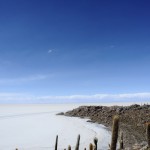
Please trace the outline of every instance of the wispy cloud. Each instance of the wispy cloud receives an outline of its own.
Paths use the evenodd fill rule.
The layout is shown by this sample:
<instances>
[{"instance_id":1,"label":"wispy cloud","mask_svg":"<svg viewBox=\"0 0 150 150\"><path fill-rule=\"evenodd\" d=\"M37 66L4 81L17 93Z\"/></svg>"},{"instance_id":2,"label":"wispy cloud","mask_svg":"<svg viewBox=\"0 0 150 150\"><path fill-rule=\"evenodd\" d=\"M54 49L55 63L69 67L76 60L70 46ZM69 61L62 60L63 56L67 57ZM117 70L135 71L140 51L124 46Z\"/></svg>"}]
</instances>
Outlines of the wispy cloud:
<instances>
[{"instance_id":1,"label":"wispy cloud","mask_svg":"<svg viewBox=\"0 0 150 150\"><path fill-rule=\"evenodd\" d=\"M7 66L12 64L13 63L9 60L6 60L0 59L0 65L2 65Z\"/></svg>"},{"instance_id":2,"label":"wispy cloud","mask_svg":"<svg viewBox=\"0 0 150 150\"><path fill-rule=\"evenodd\" d=\"M116 47L114 46L116 45L110 45L109 48L111 48L111 49Z\"/></svg>"},{"instance_id":3,"label":"wispy cloud","mask_svg":"<svg viewBox=\"0 0 150 150\"><path fill-rule=\"evenodd\" d=\"M28 76L24 77L12 78L0 78L0 84L9 84L18 83L31 82L29 81L43 80L51 76L52 75L45 75L40 74L36 75Z\"/></svg>"},{"instance_id":4,"label":"wispy cloud","mask_svg":"<svg viewBox=\"0 0 150 150\"><path fill-rule=\"evenodd\" d=\"M116 45L112 44L110 45L108 45L103 48L110 50L111 49L117 48L116 47Z\"/></svg>"},{"instance_id":5,"label":"wispy cloud","mask_svg":"<svg viewBox=\"0 0 150 150\"><path fill-rule=\"evenodd\" d=\"M52 53L54 51L51 49L47 51L49 52L47 53Z\"/></svg>"},{"instance_id":6,"label":"wispy cloud","mask_svg":"<svg viewBox=\"0 0 150 150\"><path fill-rule=\"evenodd\" d=\"M93 102L101 103L122 102L143 102L150 102L150 93L139 93L121 94L104 94L86 95L79 95L61 96L35 96L27 94L13 93L0 93L0 103L95 103Z\"/></svg>"},{"instance_id":7,"label":"wispy cloud","mask_svg":"<svg viewBox=\"0 0 150 150\"><path fill-rule=\"evenodd\" d=\"M23 93L0 93L0 103L32 103L34 99L35 98L31 95Z\"/></svg>"}]
</instances>

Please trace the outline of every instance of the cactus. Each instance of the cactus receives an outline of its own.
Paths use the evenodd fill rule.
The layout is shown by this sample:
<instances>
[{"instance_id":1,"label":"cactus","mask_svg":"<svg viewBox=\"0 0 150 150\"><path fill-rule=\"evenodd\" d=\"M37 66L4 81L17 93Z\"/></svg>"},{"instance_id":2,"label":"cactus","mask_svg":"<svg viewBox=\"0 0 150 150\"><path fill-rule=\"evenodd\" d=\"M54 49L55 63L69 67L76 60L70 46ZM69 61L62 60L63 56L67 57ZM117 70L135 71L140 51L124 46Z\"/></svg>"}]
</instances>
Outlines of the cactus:
<instances>
[{"instance_id":1,"label":"cactus","mask_svg":"<svg viewBox=\"0 0 150 150\"><path fill-rule=\"evenodd\" d=\"M147 136L148 148L150 148L150 121L148 124L147 122L146 132Z\"/></svg>"},{"instance_id":2,"label":"cactus","mask_svg":"<svg viewBox=\"0 0 150 150\"><path fill-rule=\"evenodd\" d=\"M89 150L93 150L93 145L94 144L90 143L89 148Z\"/></svg>"},{"instance_id":3,"label":"cactus","mask_svg":"<svg viewBox=\"0 0 150 150\"><path fill-rule=\"evenodd\" d=\"M71 146L69 144L68 149L69 150L71 150Z\"/></svg>"},{"instance_id":4,"label":"cactus","mask_svg":"<svg viewBox=\"0 0 150 150\"><path fill-rule=\"evenodd\" d=\"M121 132L120 137L120 150L122 150L124 148L123 143L123 132Z\"/></svg>"},{"instance_id":5,"label":"cactus","mask_svg":"<svg viewBox=\"0 0 150 150\"><path fill-rule=\"evenodd\" d=\"M119 123L119 116L114 116L113 121L112 134L111 145L110 150L116 150L117 144L118 135Z\"/></svg>"},{"instance_id":6,"label":"cactus","mask_svg":"<svg viewBox=\"0 0 150 150\"><path fill-rule=\"evenodd\" d=\"M94 150L97 150L97 146L98 140L95 136L94 140L94 144L95 144Z\"/></svg>"},{"instance_id":7,"label":"cactus","mask_svg":"<svg viewBox=\"0 0 150 150\"><path fill-rule=\"evenodd\" d=\"M76 145L75 150L79 150L80 140L80 135L78 135L77 141Z\"/></svg>"},{"instance_id":8,"label":"cactus","mask_svg":"<svg viewBox=\"0 0 150 150\"><path fill-rule=\"evenodd\" d=\"M57 150L58 144L58 134L56 137L55 148L55 150Z\"/></svg>"}]
</instances>

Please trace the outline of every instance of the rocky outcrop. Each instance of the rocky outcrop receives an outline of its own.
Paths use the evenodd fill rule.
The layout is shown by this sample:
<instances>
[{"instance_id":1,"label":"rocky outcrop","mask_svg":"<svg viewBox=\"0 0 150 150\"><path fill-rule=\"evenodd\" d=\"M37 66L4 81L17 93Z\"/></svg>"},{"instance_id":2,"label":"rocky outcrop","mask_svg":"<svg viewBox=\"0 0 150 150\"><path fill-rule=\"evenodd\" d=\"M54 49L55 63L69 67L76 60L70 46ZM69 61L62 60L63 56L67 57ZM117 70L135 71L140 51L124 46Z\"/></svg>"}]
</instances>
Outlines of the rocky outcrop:
<instances>
[{"instance_id":1,"label":"rocky outcrop","mask_svg":"<svg viewBox=\"0 0 150 150\"><path fill-rule=\"evenodd\" d=\"M64 115L64 112L59 112L61 113L57 113L56 115Z\"/></svg>"},{"instance_id":2,"label":"rocky outcrop","mask_svg":"<svg viewBox=\"0 0 150 150\"><path fill-rule=\"evenodd\" d=\"M77 108L67 112L64 115L68 116L86 118L88 117L91 121L92 122L94 122L105 125L105 126L110 128L111 130L112 123L112 119L114 115L119 115L120 119L120 131L122 131L123 132L125 141L124 142L126 146L130 147L136 143L140 143L142 145L146 145L146 123L149 122L150 122L150 105L139 105L135 104L135 105L128 106L122 107L124 106L113 106L109 107L105 106L81 106Z\"/></svg>"}]
</instances>

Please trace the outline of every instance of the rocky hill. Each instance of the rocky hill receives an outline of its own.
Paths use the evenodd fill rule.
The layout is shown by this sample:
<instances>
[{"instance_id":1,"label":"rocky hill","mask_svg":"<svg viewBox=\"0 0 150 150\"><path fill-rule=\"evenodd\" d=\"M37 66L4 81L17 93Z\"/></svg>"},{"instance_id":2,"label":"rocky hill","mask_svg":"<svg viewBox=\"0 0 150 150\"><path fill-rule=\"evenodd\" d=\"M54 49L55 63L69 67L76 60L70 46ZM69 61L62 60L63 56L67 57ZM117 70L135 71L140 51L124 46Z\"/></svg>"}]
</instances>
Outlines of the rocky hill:
<instances>
[{"instance_id":1,"label":"rocky hill","mask_svg":"<svg viewBox=\"0 0 150 150\"><path fill-rule=\"evenodd\" d=\"M139 146L143 146L146 145L146 123L149 122L150 122L150 105L140 105L134 104L136 105L126 106L113 106L109 107L105 106L81 106L77 108L67 112L63 115L75 117L87 118L87 116L90 120L88 121L94 122L105 125L107 127L110 129L111 129L112 123L112 119L114 115L119 115L120 119L120 131L122 131L124 136L124 142L126 146L126 147L130 147L138 143Z\"/></svg>"}]
</instances>

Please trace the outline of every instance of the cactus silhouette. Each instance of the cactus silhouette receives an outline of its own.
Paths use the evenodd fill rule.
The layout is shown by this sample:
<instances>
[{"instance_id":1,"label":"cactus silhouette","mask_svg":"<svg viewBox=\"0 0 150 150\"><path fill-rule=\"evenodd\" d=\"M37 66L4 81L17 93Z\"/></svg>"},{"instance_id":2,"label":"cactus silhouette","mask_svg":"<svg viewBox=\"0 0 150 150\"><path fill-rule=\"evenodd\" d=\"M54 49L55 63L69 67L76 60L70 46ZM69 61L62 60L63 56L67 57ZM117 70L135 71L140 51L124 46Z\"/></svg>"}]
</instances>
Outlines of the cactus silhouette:
<instances>
[{"instance_id":1,"label":"cactus silhouette","mask_svg":"<svg viewBox=\"0 0 150 150\"><path fill-rule=\"evenodd\" d=\"M148 148L150 148L150 123L147 123L146 132L147 136Z\"/></svg>"},{"instance_id":2,"label":"cactus silhouette","mask_svg":"<svg viewBox=\"0 0 150 150\"><path fill-rule=\"evenodd\" d=\"M58 144L58 134L56 137L55 148L55 150L57 150Z\"/></svg>"},{"instance_id":3,"label":"cactus silhouette","mask_svg":"<svg viewBox=\"0 0 150 150\"><path fill-rule=\"evenodd\" d=\"M69 144L68 149L69 150L71 150L71 146Z\"/></svg>"},{"instance_id":4,"label":"cactus silhouette","mask_svg":"<svg viewBox=\"0 0 150 150\"><path fill-rule=\"evenodd\" d=\"M76 145L75 150L79 150L80 140L80 135L78 135L77 141Z\"/></svg>"},{"instance_id":5,"label":"cactus silhouette","mask_svg":"<svg viewBox=\"0 0 150 150\"><path fill-rule=\"evenodd\" d=\"M98 140L95 136L94 140L94 144L95 144L94 150L97 150L97 146Z\"/></svg>"},{"instance_id":6,"label":"cactus silhouette","mask_svg":"<svg viewBox=\"0 0 150 150\"><path fill-rule=\"evenodd\" d=\"M117 144L118 135L119 123L119 116L114 116L113 120L112 133L111 145L110 150L116 150Z\"/></svg>"},{"instance_id":7,"label":"cactus silhouette","mask_svg":"<svg viewBox=\"0 0 150 150\"><path fill-rule=\"evenodd\" d=\"M93 145L94 144L90 143L89 148L89 150L93 150Z\"/></svg>"},{"instance_id":8,"label":"cactus silhouette","mask_svg":"<svg viewBox=\"0 0 150 150\"><path fill-rule=\"evenodd\" d=\"M108 144L110 150L111 145L110 147L110 144Z\"/></svg>"},{"instance_id":9,"label":"cactus silhouette","mask_svg":"<svg viewBox=\"0 0 150 150\"><path fill-rule=\"evenodd\" d=\"M121 132L120 137L120 150L122 150L124 148L123 143L123 132Z\"/></svg>"}]
</instances>

